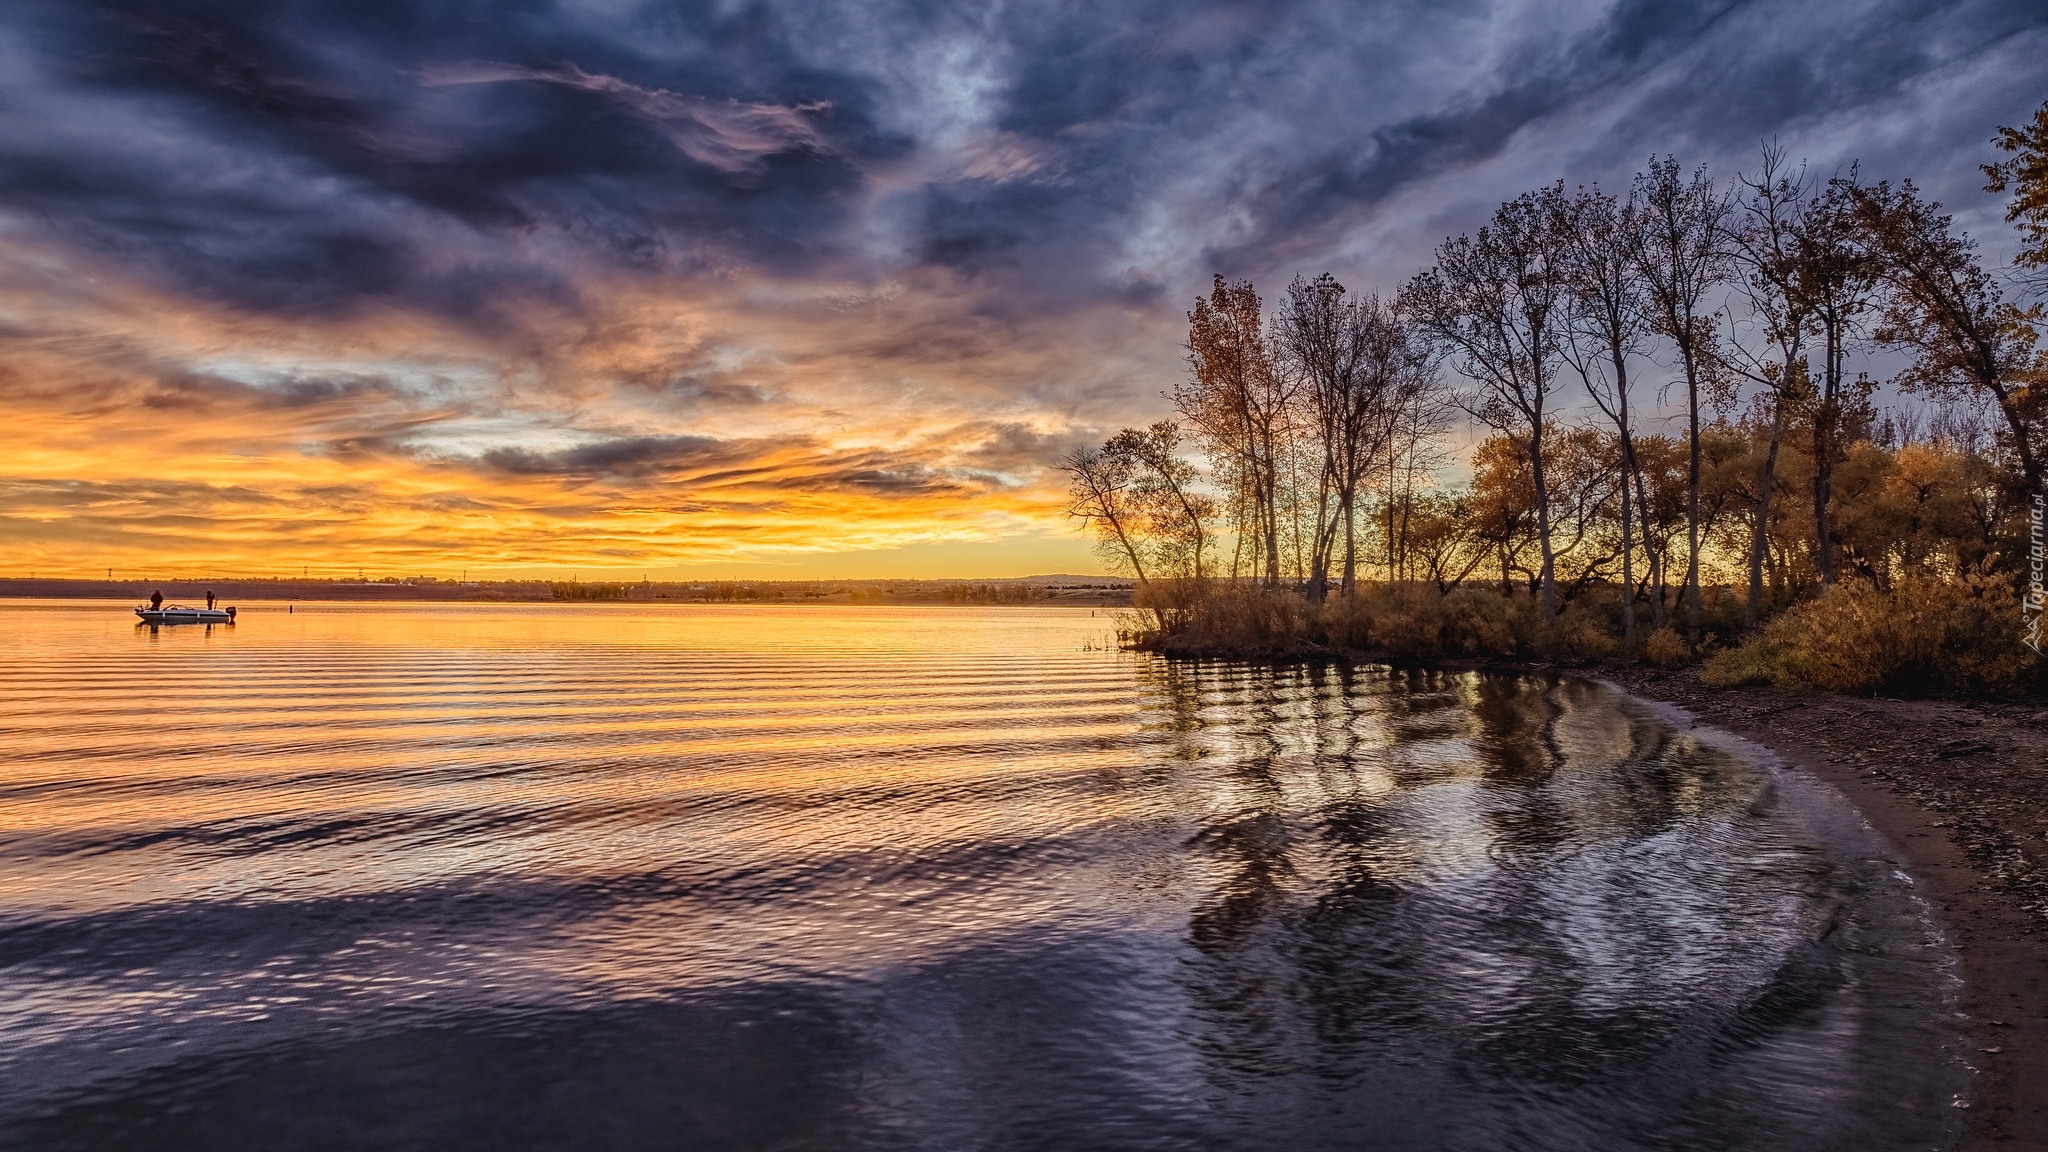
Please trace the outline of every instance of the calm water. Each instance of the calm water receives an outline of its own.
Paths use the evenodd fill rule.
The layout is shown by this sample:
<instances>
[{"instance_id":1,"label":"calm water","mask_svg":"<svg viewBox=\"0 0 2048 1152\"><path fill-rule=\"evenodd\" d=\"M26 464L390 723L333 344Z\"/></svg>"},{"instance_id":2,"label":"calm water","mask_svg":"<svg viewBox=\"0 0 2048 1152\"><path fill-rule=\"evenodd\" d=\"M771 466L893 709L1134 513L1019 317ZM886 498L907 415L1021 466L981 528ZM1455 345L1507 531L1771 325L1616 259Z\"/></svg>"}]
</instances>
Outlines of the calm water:
<instances>
[{"instance_id":1,"label":"calm water","mask_svg":"<svg viewBox=\"0 0 2048 1152\"><path fill-rule=\"evenodd\" d=\"M1098 647L1111 622L1082 610L475 606L248 605L234 628L135 628L121 604L9 604L0 617L0 1146L37 1149L1319 1149L1926 1148L1950 1145L1965 1073L1954 1045L1954 962L1907 884L1838 799L1699 744L1620 696L1582 682L1499 676L1171 665Z\"/></svg>"}]
</instances>

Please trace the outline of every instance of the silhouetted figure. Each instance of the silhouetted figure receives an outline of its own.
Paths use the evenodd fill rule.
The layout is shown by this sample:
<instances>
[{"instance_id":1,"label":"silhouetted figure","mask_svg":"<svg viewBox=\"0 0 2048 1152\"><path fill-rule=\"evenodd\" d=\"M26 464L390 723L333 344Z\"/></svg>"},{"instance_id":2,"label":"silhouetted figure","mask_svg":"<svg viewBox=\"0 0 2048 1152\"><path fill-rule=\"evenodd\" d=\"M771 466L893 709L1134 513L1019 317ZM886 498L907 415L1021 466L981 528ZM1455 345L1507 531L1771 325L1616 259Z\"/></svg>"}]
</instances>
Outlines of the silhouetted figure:
<instances>
[{"instance_id":1,"label":"silhouetted figure","mask_svg":"<svg viewBox=\"0 0 2048 1152\"><path fill-rule=\"evenodd\" d=\"M215 594L209 590L206 594L206 604L208 609L211 610L215 607L216 599Z\"/></svg>"},{"instance_id":2,"label":"silhouetted figure","mask_svg":"<svg viewBox=\"0 0 2048 1152\"><path fill-rule=\"evenodd\" d=\"M150 599L150 603L152 610L160 609L163 601L162 595L160 591L153 591Z\"/></svg>"}]
</instances>

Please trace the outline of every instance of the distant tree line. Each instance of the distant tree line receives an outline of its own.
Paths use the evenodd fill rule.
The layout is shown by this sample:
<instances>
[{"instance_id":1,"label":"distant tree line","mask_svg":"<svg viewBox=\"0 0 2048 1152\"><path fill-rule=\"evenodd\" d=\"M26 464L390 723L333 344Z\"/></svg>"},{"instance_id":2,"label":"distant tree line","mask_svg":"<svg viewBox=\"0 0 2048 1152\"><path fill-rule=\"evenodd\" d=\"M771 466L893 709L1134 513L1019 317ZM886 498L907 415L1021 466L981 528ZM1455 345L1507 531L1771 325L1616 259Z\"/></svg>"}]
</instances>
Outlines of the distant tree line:
<instances>
[{"instance_id":1,"label":"distant tree line","mask_svg":"<svg viewBox=\"0 0 2048 1152\"><path fill-rule=\"evenodd\" d=\"M1108 562L1139 581L1162 629L1175 629L1215 587L1284 589L1312 605L1357 595L1361 571L1448 591L1477 578L1528 589L1544 622L1592 586L1620 589L1618 630L1632 641L1640 613L1701 642L1705 569L1741 594L1741 628L1848 579L1882 590L1899 578L2017 577L2029 557L2027 508L2044 489L2048 426L2048 356L2038 346L2043 309L2022 299L2048 278L2048 103L2025 127L2000 129L1987 190L2007 193L2022 241L2011 280L1984 265L1975 242L1910 181L1868 180L1855 164L1822 178L1766 145L1752 170L1725 179L1661 156L1619 193L1555 183L1509 199L1474 233L1445 239L1429 266L1386 300L1324 276L1296 278L1270 308L1251 283L1219 277L1188 314L1187 376L1170 394L1177 416L1063 457L1072 514L1096 537ZM1437 488L1448 434L1462 414L1488 433L1470 456L1470 484ZM1857 357L1879 349L1901 355L1896 392L1925 402L1879 410ZM1651 392L1680 401L1681 426L1649 428L1642 411Z\"/></svg>"}]
</instances>

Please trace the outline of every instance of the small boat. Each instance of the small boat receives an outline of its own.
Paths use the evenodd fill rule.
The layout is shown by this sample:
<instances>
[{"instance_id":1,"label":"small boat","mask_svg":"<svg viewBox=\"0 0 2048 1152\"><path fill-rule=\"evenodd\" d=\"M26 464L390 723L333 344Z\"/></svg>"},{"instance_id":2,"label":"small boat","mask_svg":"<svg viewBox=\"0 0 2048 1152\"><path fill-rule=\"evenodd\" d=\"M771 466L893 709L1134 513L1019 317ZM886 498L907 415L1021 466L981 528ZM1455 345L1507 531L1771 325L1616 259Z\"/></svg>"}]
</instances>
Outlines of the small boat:
<instances>
[{"instance_id":1,"label":"small boat","mask_svg":"<svg viewBox=\"0 0 2048 1152\"><path fill-rule=\"evenodd\" d=\"M173 604L165 604L160 607L138 607L133 610L143 622L151 624L192 624L197 623L212 624L217 623L230 624L235 621L236 611L235 607L217 608L191 607Z\"/></svg>"}]
</instances>

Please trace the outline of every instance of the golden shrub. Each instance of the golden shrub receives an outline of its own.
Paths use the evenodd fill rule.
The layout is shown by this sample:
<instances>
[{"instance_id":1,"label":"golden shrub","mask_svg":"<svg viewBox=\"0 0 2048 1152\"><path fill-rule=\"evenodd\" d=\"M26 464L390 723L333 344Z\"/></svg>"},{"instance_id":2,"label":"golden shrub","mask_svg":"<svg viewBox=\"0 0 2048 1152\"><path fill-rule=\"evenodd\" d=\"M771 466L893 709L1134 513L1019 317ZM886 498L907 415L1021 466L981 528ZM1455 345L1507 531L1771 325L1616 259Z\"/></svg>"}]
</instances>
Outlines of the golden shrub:
<instances>
[{"instance_id":1,"label":"golden shrub","mask_svg":"<svg viewBox=\"0 0 2048 1152\"><path fill-rule=\"evenodd\" d=\"M1683 637L1674 629L1668 625L1651 632L1644 642L1643 655L1646 660L1660 667L1669 668L1684 663L1689 656L1689 648Z\"/></svg>"},{"instance_id":2,"label":"golden shrub","mask_svg":"<svg viewBox=\"0 0 2048 1152\"><path fill-rule=\"evenodd\" d=\"M1967 574L1951 580L1933 576L1903 576L1882 591L1862 582L1842 584L1772 620L1750 644L1716 657L1702 673L1713 684L1768 683L1864 694L1882 692L1905 695L2010 691L2041 675L2040 661L2021 645L2022 623L2018 600L2006 577Z\"/></svg>"}]
</instances>

